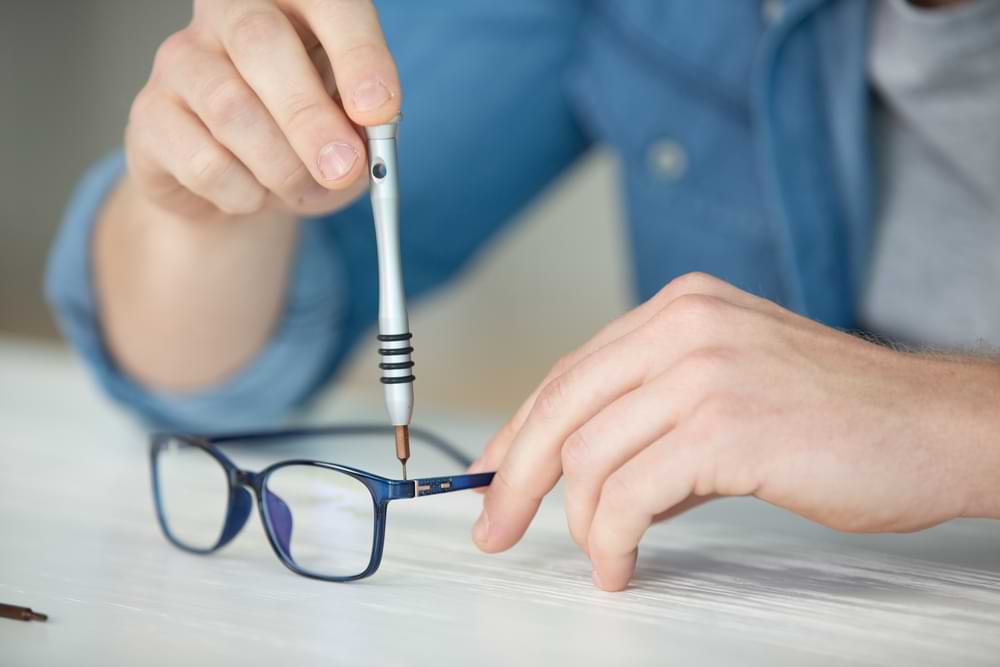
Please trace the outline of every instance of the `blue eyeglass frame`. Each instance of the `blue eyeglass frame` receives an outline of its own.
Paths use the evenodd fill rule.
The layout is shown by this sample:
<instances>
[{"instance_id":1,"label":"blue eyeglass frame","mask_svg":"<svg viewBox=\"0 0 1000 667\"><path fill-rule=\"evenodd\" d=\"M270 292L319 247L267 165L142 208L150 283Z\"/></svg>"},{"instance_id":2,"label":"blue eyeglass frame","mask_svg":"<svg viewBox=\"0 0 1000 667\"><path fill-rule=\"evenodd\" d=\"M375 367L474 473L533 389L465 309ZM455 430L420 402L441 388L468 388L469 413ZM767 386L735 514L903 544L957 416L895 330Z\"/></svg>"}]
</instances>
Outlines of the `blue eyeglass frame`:
<instances>
[{"instance_id":1,"label":"blue eyeglass frame","mask_svg":"<svg viewBox=\"0 0 1000 667\"><path fill-rule=\"evenodd\" d=\"M404 480L387 478L348 466L319 460L297 459L279 461L258 472L248 471L239 467L218 449L217 445L275 440L366 435L393 435L394 427L374 424L347 424L342 425L267 431L205 435L163 432L152 434L150 440L150 457L153 497L158 523L167 540L177 548L193 554L206 555L216 552L234 539L244 526L252 510L254 499L268 540L277 557L288 569L304 577L331 582L347 582L365 578L375 573L380 565L383 553L388 502L488 486L496 473L490 472ZM363 484L371 495L374 508L374 527L372 553L367 568L359 574L343 576L324 575L301 568L292 558L287 545L288 535L283 535L272 513L290 515L287 505L274 493L267 489L267 481L272 473L287 466L311 466L329 469L348 475ZM180 541L171 532L161 500L158 469L158 458L161 451L170 441L179 441L202 450L216 460L225 471L229 490L225 520L218 541L209 548L192 547ZM426 443L464 467L471 465L471 460L447 441L423 429L410 427L412 439Z\"/></svg>"}]
</instances>

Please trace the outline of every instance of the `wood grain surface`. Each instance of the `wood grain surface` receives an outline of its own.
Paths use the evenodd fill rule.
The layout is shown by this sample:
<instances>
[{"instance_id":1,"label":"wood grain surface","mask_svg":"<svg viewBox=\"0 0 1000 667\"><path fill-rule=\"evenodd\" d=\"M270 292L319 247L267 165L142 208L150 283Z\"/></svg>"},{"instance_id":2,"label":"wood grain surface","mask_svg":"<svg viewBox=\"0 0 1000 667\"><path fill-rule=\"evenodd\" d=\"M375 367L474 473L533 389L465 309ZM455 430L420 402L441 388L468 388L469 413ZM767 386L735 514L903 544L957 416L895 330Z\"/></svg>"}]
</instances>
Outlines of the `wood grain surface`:
<instances>
[{"instance_id":1,"label":"wood grain surface","mask_svg":"<svg viewBox=\"0 0 1000 667\"><path fill-rule=\"evenodd\" d=\"M87 377L64 350L0 340L0 601L28 606L51 615L48 624L0 620L0 665L337 665L722 664L1000 664L1000 523L959 521L914 535L861 536L836 534L752 500L718 501L650 531L641 549L638 575L629 590L615 595L594 590L587 561L568 537L558 492L547 502L523 542L505 555L480 554L467 538L481 501L475 493L456 493L391 504L383 567L371 580L343 585L316 582L292 575L274 557L255 517L231 545L211 558L184 554L164 541L153 517L143 430L98 396ZM475 419L436 414L420 420L474 453L503 416ZM324 421L380 415L379 406L358 405L336 393L309 418ZM392 448L380 451L330 453L327 458L393 473ZM230 453L243 466L258 468L288 452L244 448ZM441 458L413 453L418 475L452 472Z\"/></svg>"}]
</instances>

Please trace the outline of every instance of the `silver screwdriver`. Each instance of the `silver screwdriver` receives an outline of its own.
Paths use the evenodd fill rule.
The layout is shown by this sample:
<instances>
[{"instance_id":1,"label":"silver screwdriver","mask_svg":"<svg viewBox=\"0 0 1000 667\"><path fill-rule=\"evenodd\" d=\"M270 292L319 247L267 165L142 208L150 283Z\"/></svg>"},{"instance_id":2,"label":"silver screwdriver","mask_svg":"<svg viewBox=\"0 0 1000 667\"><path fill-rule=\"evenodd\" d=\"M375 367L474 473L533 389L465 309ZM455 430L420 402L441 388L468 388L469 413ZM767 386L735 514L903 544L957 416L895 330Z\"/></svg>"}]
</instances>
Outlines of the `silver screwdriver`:
<instances>
[{"instance_id":1,"label":"silver screwdriver","mask_svg":"<svg viewBox=\"0 0 1000 667\"><path fill-rule=\"evenodd\" d=\"M368 152L371 201L375 226L379 275L379 311L378 334L381 376L387 412L391 423L395 428L395 448L402 467L403 478L407 479L406 464L410 457L409 426L412 416L414 398L413 387L412 335L409 329L400 253L399 224L399 187L397 153L397 138L400 116L396 116L390 123L366 128Z\"/></svg>"}]
</instances>

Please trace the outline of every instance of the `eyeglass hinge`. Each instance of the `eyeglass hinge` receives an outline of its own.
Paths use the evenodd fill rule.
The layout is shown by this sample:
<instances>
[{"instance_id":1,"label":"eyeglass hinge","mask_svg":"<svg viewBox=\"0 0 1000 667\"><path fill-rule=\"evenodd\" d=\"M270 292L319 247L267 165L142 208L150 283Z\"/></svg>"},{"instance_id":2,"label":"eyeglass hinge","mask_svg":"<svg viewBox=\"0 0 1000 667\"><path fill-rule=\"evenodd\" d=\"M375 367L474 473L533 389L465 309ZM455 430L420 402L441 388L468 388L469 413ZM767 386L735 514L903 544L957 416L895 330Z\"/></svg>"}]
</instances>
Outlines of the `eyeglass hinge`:
<instances>
[{"instance_id":1,"label":"eyeglass hinge","mask_svg":"<svg viewBox=\"0 0 1000 667\"><path fill-rule=\"evenodd\" d=\"M448 477L419 480L419 479L413 480L414 486L414 497L438 493L450 490L452 486L452 478Z\"/></svg>"}]
</instances>

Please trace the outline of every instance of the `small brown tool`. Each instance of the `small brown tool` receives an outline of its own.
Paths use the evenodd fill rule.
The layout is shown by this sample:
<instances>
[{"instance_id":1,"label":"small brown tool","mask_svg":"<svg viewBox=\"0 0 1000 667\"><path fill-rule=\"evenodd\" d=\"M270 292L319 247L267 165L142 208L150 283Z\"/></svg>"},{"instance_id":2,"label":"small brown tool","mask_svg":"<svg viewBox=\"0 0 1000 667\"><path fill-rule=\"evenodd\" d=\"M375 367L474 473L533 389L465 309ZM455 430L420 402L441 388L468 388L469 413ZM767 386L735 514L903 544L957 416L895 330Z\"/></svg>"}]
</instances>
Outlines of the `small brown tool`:
<instances>
[{"instance_id":1,"label":"small brown tool","mask_svg":"<svg viewBox=\"0 0 1000 667\"><path fill-rule=\"evenodd\" d=\"M48 621L48 615L36 612L29 608L0 603L0 618L5 618L24 621Z\"/></svg>"},{"instance_id":2,"label":"small brown tool","mask_svg":"<svg viewBox=\"0 0 1000 667\"><path fill-rule=\"evenodd\" d=\"M402 475L404 480L407 479L407 474L406 465L410 455L409 428L404 425L402 426L395 426L395 438L396 454L402 466Z\"/></svg>"}]
</instances>

